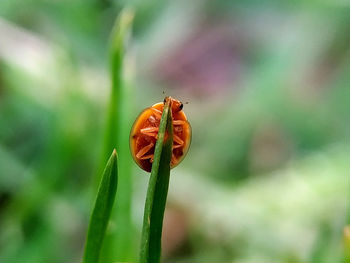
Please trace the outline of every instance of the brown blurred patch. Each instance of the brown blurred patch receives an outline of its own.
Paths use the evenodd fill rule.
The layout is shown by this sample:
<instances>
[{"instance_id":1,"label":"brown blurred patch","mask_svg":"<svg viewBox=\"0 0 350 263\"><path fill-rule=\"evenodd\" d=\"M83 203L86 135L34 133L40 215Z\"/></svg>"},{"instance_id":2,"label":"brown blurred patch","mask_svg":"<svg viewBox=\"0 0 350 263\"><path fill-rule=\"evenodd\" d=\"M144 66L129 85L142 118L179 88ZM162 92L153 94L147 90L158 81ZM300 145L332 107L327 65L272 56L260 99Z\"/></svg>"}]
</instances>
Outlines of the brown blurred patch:
<instances>
[{"instance_id":1,"label":"brown blurred patch","mask_svg":"<svg viewBox=\"0 0 350 263\"><path fill-rule=\"evenodd\" d=\"M162 254L164 258L168 258L178 256L176 255L187 253L188 249L189 250L188 246L189 225L188 216L184 208L178 206L173 204L168 204L165 212L163 225L162 240Z\"/></svg>"},{"instance_id":2,"label":"brown blurred patch","mask_svg":"<svg viewBox=\"0 0 350 263\"><path fill-rule=\"evenodd\" d=\"M251 167L252 171L266 171L274 169L279 167L285 163L290 157L292 152L292 143L283 129L274 123L267 122L261 124L257 129L254 134L252 140L250 157Z\"/></svg>"}]
</instances>

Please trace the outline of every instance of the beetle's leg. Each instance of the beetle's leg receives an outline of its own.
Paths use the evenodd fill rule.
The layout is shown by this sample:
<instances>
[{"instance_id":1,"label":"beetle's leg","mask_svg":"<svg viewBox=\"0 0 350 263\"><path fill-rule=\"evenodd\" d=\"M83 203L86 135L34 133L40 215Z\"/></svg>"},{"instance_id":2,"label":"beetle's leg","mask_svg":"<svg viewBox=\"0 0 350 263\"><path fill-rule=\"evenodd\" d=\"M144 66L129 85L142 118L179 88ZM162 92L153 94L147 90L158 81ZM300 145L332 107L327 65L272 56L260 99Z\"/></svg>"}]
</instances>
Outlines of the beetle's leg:
<instances>
[{"instance_id":1,"label":"beetle's leg","mask_svg":"<svg viewBox=\"0 0 350 263\"><path fill-rule=\"evenodd\" d=\"M155 154L148 154L150 155L145 155L138 159L144 160L149 159L151 159L151 163L154 155Z\"/></svg>"},{"instance_id":2,"label":"beetle's leg","mask_svg":"<svg viewBox=\"0 0 350 263\"><path fill-rule=\"evenodd\" d=\"M144 128L140 130L141 133L146 134L156 132L158 132L159 128L157 127L146 127L148 128Z\"/></svg>"},{"instance_id":3,"label":"beetle's leg","mask_svg":"<svg viewBox=\"0 0 350 263\"><path fill-rule=\"evenodd\" d=\"M140 159L154 146L154 143L151 142L150 144L140 149L136 155L137 158Z\"/></svg>"},{"instance_id":4,"label":"beetle's leg","mask_svg":"<svg viewBox=\"0 0 350 263\"><path fill-rule=\"evenodd\" d=\"M181 133L183 130L183 126L181 125L177 125L175 126L174 124L174 132L179 133Z\"/></svg>"},{"instance_id":5,"label":"beetle's leg","mask_svg":"<svg viewBox=\"0 0 350 263\"><path fill-rule=\"evenodd\" d=\"M186 121L182 120L173 120L173 125L182 125L186 123Z\"/></svg>"},{"instance_id":6,"label":"beetle's leg","mask_svg":"<svg viewBox=\"0 0 350 263\"><path fill-rule=\"evenodd\" d=\"M177 145L173 145L173 149L181 148L183 145L179 144Z\"/></svg>"},{"instance_id":7,"label":"beetle's leg","mask_svg":"<svg viewBox=\"0 0 350 263\"><path fill-rule=\"evenodd\" d=\"M158 134L156 133L146 133L143 135L146 135L152 137L156 139L158 139Z\"/></svg>"},{"instance_id":8,"label":"beetle's leg","mask_svg":"<svg viewBox=\"0 0 350 263\"><path fill-rule=\"evenodd\" d=\"M175 142L180 145L182 146L184 143L184 141L178 136L174 134L173 136L174 142Z\"/></svg>"},{"instance_id":9,"label":"beetle's leg","mask_svg":"<svg viewBox=\"0 0 350 263\"><path fill-rule=\"evenodd\" d=\"M160 110L156 109L151 107L151 109L153 112L156 118L157 119L161 119L162 113Z\"/></svg>"},{"instance_id":10,"label":"beetle's leg","mask_svg":"<svg viewBox=\"0 0 350 263\"><path fill-rule=\"evenodd\" d=\"M159 110L155 108L151 107L151 111L152 109L155 113L162 114L162 111Z\"/></svg>"},{"instance_id":11,"label":"beetle's leg","mask_svg":"<svg viewBox=\"0 0 350 263\"><path fill-rule=\"evenodd\" d=\"M177 160L174 154L175 153L172 153L171 161L172 165L173 163L174 165Z\"/></svg>"},{"instance_id":12,"label":"beetle's leg","mask_svg":"<svg viewBox=\"0 0 350 263\"><path fill-rule=\"evenodd\" d=\"M155 116L151 115L150 116L148 119L149 122L153 124L156 123L156 119Z\"/></svg>"},{"instance_id":13,"label":"beetle's leg","mask_svg":"<svg viewBox=\"0 0 350 263\"><path fill-rule=\"evenodd\" d=\"M144 128L140 130L141 133L148 136L153 137L156 139L157 139L158 135L158 129L160 128L156 127L147 127L149 128Z\"/></svg>"},{"instance_id":14,"label":"beetle's leg","mask_svg":"<svg viewBox=\"0 0 350 263\"><path fill-rule=\"evenodd\" d=\"M144 134L147 135L151 137L155 137L153 138L158 139L158 134L156 133L148 133Z\"/></svg>"}]
</instances>

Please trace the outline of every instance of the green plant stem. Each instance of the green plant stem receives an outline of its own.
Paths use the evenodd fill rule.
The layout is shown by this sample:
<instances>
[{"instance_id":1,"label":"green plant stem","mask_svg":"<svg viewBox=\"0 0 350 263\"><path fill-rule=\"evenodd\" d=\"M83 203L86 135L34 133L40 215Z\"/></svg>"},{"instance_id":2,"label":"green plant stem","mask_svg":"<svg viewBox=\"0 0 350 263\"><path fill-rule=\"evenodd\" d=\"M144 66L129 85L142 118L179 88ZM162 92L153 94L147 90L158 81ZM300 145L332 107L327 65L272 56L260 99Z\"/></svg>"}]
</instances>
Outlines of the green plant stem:
<instances>
[{"instance_id":1,"label":"green plant stem","mask_svg":"<svg viewBox=\"0 0 350 263\"><path fill-rule=\"evenodd\" d=\"M154 156L154 160L150 177L145 205L141 243L139 263L156 263L160 262L161 252L161 241L163 220L168 190L170 171L170 164L172 152L173 136L173 128L171 111L170 106L170 100L167 100L165 104L159 128L158 137L156 144Z\"/></svg>"},{"instance_id":2,"label":"green plant stem","mask_svg":"<svg viewBox=\"0 0 350 263\"><path fill-rule=\"evenodd\" d=\"M118 179L118 167L117 154L115 149L107 163L107 164L103 173L97 196L89 224L87 237L86 241L84 254L83 263L95 263L99 262L100 253L102 246L103 241L111 213L117 189Z\"/></svg>"}]
</instances>

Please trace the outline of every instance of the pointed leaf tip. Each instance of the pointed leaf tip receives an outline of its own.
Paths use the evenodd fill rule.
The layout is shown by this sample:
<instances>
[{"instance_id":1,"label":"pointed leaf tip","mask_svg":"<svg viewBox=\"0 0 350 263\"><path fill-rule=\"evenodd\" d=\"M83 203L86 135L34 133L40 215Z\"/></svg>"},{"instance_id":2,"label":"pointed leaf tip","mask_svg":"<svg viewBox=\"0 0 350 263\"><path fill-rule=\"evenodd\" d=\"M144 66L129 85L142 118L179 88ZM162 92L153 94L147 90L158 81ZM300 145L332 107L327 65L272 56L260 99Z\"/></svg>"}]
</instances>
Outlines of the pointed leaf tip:
<instances>
[{"instance_id":1,"label":"pointed leaf tip","mask_svg":"<svg viewBox=\"0 0 350 263\"><path fill-rule=\"evenodd\" d=\"M117 189L118 179L118 170L117 153L115 149L112 154L107 163L102 176L98 191L93 209L90 218L84 252L83 263L98 263L101 249L104 238L114 202L115 197Z\"/></svg>"},{"instance_id":2,"label":"pointed leaf tip","mask_svg":"<svg viewBox=\"0 0 350 263\"><path fill-rule=\"evenodd\" d=\"M112 155L115 156L117 156L117 153L116 149L113 149Z\"/></svg>"}]
</instances>

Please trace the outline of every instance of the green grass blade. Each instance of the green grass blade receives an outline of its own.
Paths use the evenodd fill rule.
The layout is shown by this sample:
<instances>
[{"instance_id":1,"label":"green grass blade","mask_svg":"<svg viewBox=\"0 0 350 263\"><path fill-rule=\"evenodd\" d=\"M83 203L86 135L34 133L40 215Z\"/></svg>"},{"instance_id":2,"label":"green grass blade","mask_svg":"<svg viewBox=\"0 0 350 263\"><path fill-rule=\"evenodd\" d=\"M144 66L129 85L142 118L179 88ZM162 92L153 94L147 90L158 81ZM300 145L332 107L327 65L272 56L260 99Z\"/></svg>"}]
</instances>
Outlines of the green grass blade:
<instances>
[{"instance_id":1,"label":"green grass blade","mask_svg":"<svg viewBox=\"0 0 350 263\"><path fill-rule=\"evenodd\" d=\"M111 34L110 55L110 68L111 90L110 99L108 108L107 125L105 136L104 163L109 156L110 151L116 147L120 143L121 131L122 125L121 127L122 118L124 113L122 107L125 95L123 79L123 73L124 47L126 37L132 24L133 16L133 12L128 9L124 9L116 21Z\"/></svg>"},{"instance_id":2,"label":"green grass blade","mask_svg":"<svg viewBox=\"0 0 350 263\"><path fill-rule=\"evenodd\" d=\"M141 241L140 256L139 263L157 263L160 261L161 251L161 240L163 220L169 183L170 171L170 164L172 152L173 136L173 128L171 110L169 106L170 101L167 99L163 112L159 128L158 137L155 149L154 160L150 177L147 194L144 213L143 225Z\"/></svg>"},{"instance_id":3,"label":"green grass blade","mask_svg":"<svg viewBox=\"0 0 350 263\"><path fill-rule=\"evenodd\" d=\"M125 56L127 38L130 33L134 14L131 9L124 9L117 18L110 37L110 48L109 52L110 58L110 68L111 90L108 112L103 159L105 161L111 149L117 148L119 155L119 176L118 180L119 189L117 195L118 205L113 211L112 217L115 223L116 227L112 229L106 235L102 254L101 261L106 262L132 262L135 255L135 247L133 243L133 227L131 217L132 187L132 178L131 174L132 160L129 149L129 137L130 129L132 125L131 112L133 97L131 93L131 85L125 75L127 65L124 58Z\"/></svg>"},{"instance_id":4,"label":"green grass blade","mask_svg":"<svg viewBox=\"0 0 350 263\"><path fill-rule=\"evenodd\" d=\"M97 196L89 224L87 237L86 241L84 254L83 263L97 263L99 260L100 253L107 226L108 224L112 209L117 189L118 179L118 169L117 154L115 149L108 161L102 176Z\"/></svg>"}]
</instances>

